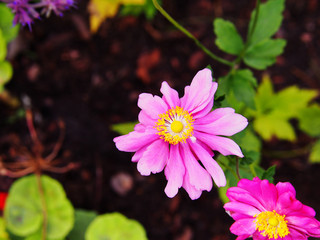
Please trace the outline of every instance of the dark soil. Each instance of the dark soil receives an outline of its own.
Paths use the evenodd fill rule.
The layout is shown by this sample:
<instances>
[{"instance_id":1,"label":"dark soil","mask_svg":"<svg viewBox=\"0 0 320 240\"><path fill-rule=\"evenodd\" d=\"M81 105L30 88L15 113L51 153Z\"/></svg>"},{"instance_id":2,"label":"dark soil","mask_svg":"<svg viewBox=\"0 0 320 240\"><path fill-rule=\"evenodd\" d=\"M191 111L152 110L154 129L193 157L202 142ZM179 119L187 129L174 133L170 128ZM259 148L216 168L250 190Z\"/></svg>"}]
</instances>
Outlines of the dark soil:
<instances>
[{"instance_id":1,"label":"dark soil","mask_svg":"<svg viewBox=\"0 0 320 240\"><path fill-rule=\"evenodd\" d=\"M103 213L117 211L141 222L146 229L149 239L154 240L172 239L177 240L213 240L236 239L228 230L233 221L224 211L215 188L210 192L204 192L198 200L192 201L182 189L174 199L168 198L164 192L166 181L163 173L145 177L140 176L136 169L136 164L131 162L131 154L117 151L112 140L119 134L109 130L112 124L136 120L139 109L136 104L138 95L144 91L159 95L160 83L165 80L182 94L185 85L189 84L196 72L210 64L213 68L215 78L225 75L229 69L209 58L196 47L194 43L170 25L161 15L157 15L153 21L148 21L143 17L118 17L105 21L96 35L90 36L88 28L87 0L79 3L77 8L70 11L62 18L53 17L34 23L32 33L26 28L21 30L20 36L11 47L10 55L14 70L14 77L7 87L13 97L20 99L27 95L31 100L36 127L40 138L49 152L58 137L57 121L61 119L66 124L66 134L61 151L58 156L64 163L73 162L80 164L78 168L63 174L49 174L61 182L65 188L67 195L76 208L82 208ZM316 0L287 0L283 24L276 36L284 38L288 41L285 52L268 71L277 90L293 84L306 88L320 89L320 2ZM224 56L214 45L214 35L212 29L212 20L218 16L233 21L244 36L255 1L239 0L202 0L196 1L178 0L176 1L164 1L164 7L180 22L214 52ZM314 140L297 131L298 139L296 143L274 140L264 144L263 166L267 168L273 164L277 164L276 181L289 181L296 187L298 199L320 212L320 199L319 182L320 166L316 164L312 165L307 162L308 154L287 158L274 157L272 153L276 150L290 150L304 147ZM15 117L18 110L0 102L1 129L0 147L3 156L10 157L16 144L30 146L31 141L24 118ZM119 189L110 184L112 179L122 179L120 173L128 175L125 186ZM0 190L7 191L13 180L6 177L1 177ZM260 78L262 72L256 72L256 76ZM128 193L118 193L127 188Z\"/></svg>"}]
</instances>

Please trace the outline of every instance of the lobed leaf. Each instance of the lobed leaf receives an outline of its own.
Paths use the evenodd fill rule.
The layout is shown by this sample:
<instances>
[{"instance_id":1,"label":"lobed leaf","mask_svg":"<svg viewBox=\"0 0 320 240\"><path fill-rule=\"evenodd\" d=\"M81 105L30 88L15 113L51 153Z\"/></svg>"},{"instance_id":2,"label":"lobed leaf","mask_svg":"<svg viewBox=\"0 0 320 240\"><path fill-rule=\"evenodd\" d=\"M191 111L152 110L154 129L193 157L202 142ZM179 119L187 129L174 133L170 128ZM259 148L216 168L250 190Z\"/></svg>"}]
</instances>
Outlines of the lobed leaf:
<instances>
[{"instance_id":1,"label":"lobed leaf","mask_svg":"<svg viewBox=\"0 0 320 240\"><path fill-rule=\"evenodd\" d=\"M134 131L134 128L137 123L138 122L127 122L125 123L113 124L111 127L112 130L122 135L128 134L130 132Z\"/></svg>"},{"instance_id":2,"label":"lobed leaf","mask_svg":"<svg viewBox=\"0 0 320 240\"><path fill-rule=\"evenodd\" d=\"M281 25L283 17L282 13L285 7L285 0L269 0L265 3L261 4L259 11L259 16L256 25L255 30L251 36L250 47L260 42L273 36L278 30ZM254 23L254 18L256 13L255 9L252 13L249 25L249 31L251 31Z\"/></svg>"},{"instance_id":3,"label":"lobed leaf","mask_svg":"<svg viewBox=\"0 0 320 240\"><path fill-rule=\"evenodd\" d=\"M299 121L299 128L311 136L315 137L320 136L320 106L315 104L316 105L311 106L307 108L302 109L299 113L298 117Z\"/></svg>"},{"instance_id":4,"label":"lobed leaf","mask_svg":"<svg viewBox=\"0 0 320 240\"><path fill-rule=\"evenodd\" d=\"M237 55L239 55L243 49L244 48L244 44L242 39L238 32L237 32L236 28L232 22L224 20L220 18L218 18L214 20L214 31L217 37L216 41L215 42L218 47L222 50L230 54Z\"/></svg>"},{"instance_id":5,"label":"lobed leaf","mask_svg":"<svg viewBox=\"0 0 320 240\"><path fill-rule=\"evenodd\" d=\"M310 156L309 155L309 160L313 163L320 163L320 138L314 145L312 148Z\"/></svg>"},{"instance_id":6,"label":"lobed leaf","mask_svg":"<svg viewBox=\"0 0 320 240\"><path fill-rule=\"evenodd\" d=\"M13 71L12 67L10 63L6 61L0 61L0 94L3 91L4 87L5 84L11 79L13 72Z\"/></svg>"},{"instance_id":7,"label":"lobed leaf","mask_svg":"<svg viewBox=\"0 0 320 240\"><path fill-rule=\"evenodd\" d=\"M5 58L7 53L7 49L6 42L5 38L1 29L0 30L0 61L3 61Z\"/></svg>"},{"instance_id":8,"label":"lobed leaf","mask_svg":"<svg viewBox=\"0 0 320 240\"><path fill-rule=\"evenodd\" d=\"M259 70L263 70L270 66L276 62L276 56L281 55L286 44L286 41L283 39L266 39L251 47L247 50L244 57L244 61L247 65Z\"/></svg>"}]
</instances>

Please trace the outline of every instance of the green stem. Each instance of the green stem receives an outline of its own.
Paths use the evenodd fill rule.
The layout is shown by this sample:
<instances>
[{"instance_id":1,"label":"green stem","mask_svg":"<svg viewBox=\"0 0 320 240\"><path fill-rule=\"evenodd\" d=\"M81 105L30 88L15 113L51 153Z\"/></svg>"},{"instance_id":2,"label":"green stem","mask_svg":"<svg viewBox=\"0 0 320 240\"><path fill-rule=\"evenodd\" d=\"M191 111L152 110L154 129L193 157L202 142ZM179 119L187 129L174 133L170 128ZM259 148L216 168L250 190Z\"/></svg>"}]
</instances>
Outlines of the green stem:
<instances>
[{"instance_id":1,"label":"green stem","mask_svg":"<svg viewBox=\"0 0 320 240\"><path fill-rule=\"evenodd\" d=\"M45 199L43 186L41 180L41 174L39 173L34 174L36 175L37 182L40 198L41 203L42 207L43 221L42 229L41 240L46 240L47 231L48 217L47 208Z\"/></svg>"},{"instance_id":2,"label":"green stem","mask_svg":"<svg viewBox=\"0 0 320 240\"><path fill-rule=\"evenodd\" d=\"M238 180L236 181L240 181L240 179L236 172L237 171L235 171L229 166L220 161L216 160L218 163L218 164L227 169L232 173L235 178L236 179Z\"/></svg>"},{"instance_id":3,"label":"green stem","mask_svg":"<svg viewBox=\"0 0 320 240\"><path fill-rule=\"evenodd\" d=\"M255 172L254 165L252 164L249 165L250 170L253 175L253 177L256 177L257 175L256 170Z\"/></svg>"},{"instance_id":4,"label":"green stem","mask_svg":"<svg viewBox=\"0 0 320 240\"><path fill-rule=\"evenodd\" d=\"M213 59L221 63L229 66L233 66L233 63L217 56L208 49L195 37L186 29L176 21L161 7L157 1L158 0L153 0L153 3L156 9L171 23L178 29L182 32L188 37L194 41L197 46L209 56Z\"/></svg>"},{"instance_id":5,"label":"green stem","mask_svg":"<svg viewBox=\"0 0 320 240\"><path fill-rule=\"evenodd\" d=\"M236 172L239 180L240 178L241 180L241 177L239 169L239 159L240 158L236 157Z\"/></svg>"},{"instance_id":6,"label":"green stem","mask_svg":"<svg viewBox=\"0 0 320 240\"><path fill-rule=\"evenodd\" d=\"M237 58L233 61L233 66L232 64L230 72L234 71L234 70L238 64L242 61L247 50L250 44L252 36L256 28L257 23L259 15L260 10L261 0L257 0L256 3L256 10L254 18L252 27L248 29L248 32L246 41L243 49Z\"/></svg>"}]
</instances>

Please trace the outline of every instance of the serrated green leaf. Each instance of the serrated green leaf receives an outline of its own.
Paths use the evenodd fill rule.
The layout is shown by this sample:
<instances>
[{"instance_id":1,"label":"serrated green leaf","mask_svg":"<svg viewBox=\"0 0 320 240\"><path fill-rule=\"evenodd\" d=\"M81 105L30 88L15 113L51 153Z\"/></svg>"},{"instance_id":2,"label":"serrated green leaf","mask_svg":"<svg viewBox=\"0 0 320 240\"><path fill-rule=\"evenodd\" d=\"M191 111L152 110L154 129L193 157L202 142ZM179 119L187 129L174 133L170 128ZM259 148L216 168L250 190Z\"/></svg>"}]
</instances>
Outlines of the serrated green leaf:
<instances>
[{"instance_id":1,"label":"serrated green leaf","mask_svg":"<svg viewBox=\"0 0 320 240\"><path fill-rule=\"evenodd\" d=\"M85 235L85 240L122 240L126 239L135 240L147 240L146 233L142 225L138 222L134 220L126 218L126 217L119 213L115 212L115 213L106 214L98 216L89 226Z\"/></svg>"},{"instance_id":2,"label":"serrated green leaf","mask_svg":"<svg viewBox=\"0 0 320 240\"><path fill-rule=\"evenodd\" d=\"M11 11L4 3L0 3L0 29L2 30L4 38L6 41L8 43L14 39L17 35L19 31L19 25L13 26L13 23L14 15Z\"/></svg>"},{"instance_id":3,"label":"serrated green leaf","mask_svg":"<svg viewBox=\"0 0 320 240\"><path fill-rule=\"evenodd\" d=\"M88 211L79 209L76 209L75 212L75 220L74 227L67 237L68 240L84 240L85 233L88 227L93 220L97 217L97 213L92 211Z\"/></svg>"},{"instance_id":4,"label":"serrated green leaf","mask_svg":"<svg viewBox=\"0 0 320 240\"><path fill-rule=\"evenodd\" d=\"M272 84L270 78L265 76L263 79L262 83L258 88L256 96L255 95L256 110L251 110L247 112L247 115L254 118L253 124L254 130L258 133L266 140L270 140L274 135L280 139L289 140L295 140L295 133L293 128L289 122L290 119L298 117L301 110L306 108L311 100L317 95L317 91L311 90L299 89L298 87L294 86L289 87L277 93L273 93Z\"/></svg>"},{"instance_id":5,"label":"serrated green leaf","mask_svg":"<svg viewBox=\"0 0 320 240\"><path fill-rule=\"evenodd\" d=\"M116 132L117 132L122 135L127 134L130 132L134 131L134 129L135 125L139 122L127 122L125 123L113 124L111 127L111 129Z\"/></svg>"},{"instance_id":6,"label":"serrated green leaf","mask_svg":"<svg viewBox=\"0 0 320 240\"><path fill-rule=\"evenodd\" d=\"M318 105L314 105L307 108L302 109L299 113L298 119L299 121L299 128L311 136L316 137L316 136L320 136L320 106Z\"/></svg>"},{"instance_id":7,"label":"serrated green leaf","mask_svg":"<svg viewBox=\"0 0 320 240\"><path fill-rule=\"evenodd\" d=\"M6 203L4 214L6 223L9 230L15 235L24 237L32 235L36 235L42 226L43 222L43 208L40 199L36 177L33 174L19 179L14 183L10 189L9 196ZM74 222L74 211L70 202L66 197L63 188L59 182L47 176L41 176L41 181L43 189L47 212L47 236L48 240L56 240L63 239L68 234L72 227Z\"/></svg>"},{"instance_id":8,"label":"serrated green leaf","mask_svg":"<svg viewBox=\"0 0 320 240\"><path fill-rule=\"evenodd\" d=\"M266 179L271 183L273 183L274 179L274 178L276 167L275 165L274 165L270 167L265 171L264 172L261 178L262 179Z\"/></svg>"},{"instance_id":9,"label":"serrated green leaf","mask_svg":"<svg viewBox=\"0 0 320 240\"><path fill-rule=\"evenodd\" d=\"M252 35L251 37L250 46L254 45L262 41L271 37L276 33L281 25L282 20L283 18L282 13L285 7L285 0L269 0L265 3L261 4L259 11L259 16L256 25L255 30ZM256 13L256 9L252 12L251 19L249 25L250 32L253 26L254 22L254 18Z\"/></svg>"},{"instance_id":10,"label":"serrated green leaf","mask_svg":"<svg viewBox=\"0 0 320 240\"><path fill-rule=\"evenodd\" d=\"M0 94L3 91L4 87L5 84L11 79L13 72L13 71L12 67L10 63L6 61L0 61Z\"/></svg>"},{"instance_id":11,"label":"serrated green leaf","mask_svg":"<svg viewBox=\"0 0 320 240\"><path fill-rule=\"evenodd\" d=\"M228 102L230 103L232 107L236 109L240 106L239 102L243 102L246 106L251 108L255 108L254 98L255 94L255 89L254 89L257 84L252 72L248 69L240 69L242 70L237 70L230 74L224 77L219 79L219 85L217 93L217 96L221 96L225 94ZM232 99L232 93L234 96L236 101L234 102Z\"/></svg>"},{"instance_id":12,"label":"serrated green leaf","mask_svg":"<svg viewBox=\"0 0 320 240\"><path fill-rule=\"evenodd\" d=\"M218 18L214 20L214 31L217 37L216 41L215 42L218 47L222 50L230 54L237 55L239 55L243 49L244 48L244 44L242 39L238 32L237 32L236 28L232 22L224 20L220 18Z\"/></svg>"},{"instance_id":13,"label":"serrated green leaf","mask_svg":"<svg viewBox=\"0 0 320 240\"><path fill-rule=\"evenodd\" d=\"M265 40L260 42L247 50L244 57L244 61L247 65L259 70L263 70L270 66L276 62L276 57L284 52L283 51L283 50L286 44L286 41L282 39L267 39Z\"/></svg>"},{"instance_id":14,"label":"serrated green leaf","mask_svg":"<svg viewBox=\"0 0 320 240\"><path fill-rule=\"evenodd\" d=\"M313 146L310 154L309 159L312 163L320 163L320 138Z\"/></svg>"},{"instance_id":15,"label":"serrated green leaf","mask_svg":"<svg viewBox=\"0 0 320 240\"><path fill-rule=\"evenodd\" d=\"M3 61L5 59L7 52L6 41L3 34L1 28L0 30L0 61Z\"/></svg>"}]
</instances>

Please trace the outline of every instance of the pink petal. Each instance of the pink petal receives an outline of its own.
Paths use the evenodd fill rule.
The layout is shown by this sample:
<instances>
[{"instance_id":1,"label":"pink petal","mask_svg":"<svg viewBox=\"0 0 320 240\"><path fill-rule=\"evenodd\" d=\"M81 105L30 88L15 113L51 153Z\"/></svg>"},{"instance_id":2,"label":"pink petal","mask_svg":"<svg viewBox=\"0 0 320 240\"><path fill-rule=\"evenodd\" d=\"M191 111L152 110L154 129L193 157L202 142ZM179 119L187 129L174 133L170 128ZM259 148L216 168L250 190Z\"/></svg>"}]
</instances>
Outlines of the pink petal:
<instances>
[{"instance_id":1,"label":"pink petal","mask_svg":"<svg viewBox=\"0 0 320 240\"><path fill-rule=\"evenodd\" d=\"M230 228L230 230L233 234L238 235L249 235L249 236L253 234L255 231L255 225L253 221L253 218L245 218L243 219L237 220Z\"/></svg>"},{"instance_id":2,"label":"pink petal","mask_svg":"<svg viewBox=\"0 0 320 240\"><path fill-rule=\"evenodd\" d=\"M179 144L175 145L171 145L170 148L170 153L168 161L165 170L165 175L168 181L168 182L164 191L165 191L166 195L171 198L175 196L178 192L178 190L182 185L185 172L185 168L181 157L179 146Z\"/></svg>"},{"instance_id":3,"label":"pink petal","mask_svg":"<svg viewBox=\"0 0 320 240\"><path fill-rule=\"evenodd\" d=\"M236 240L244 240L250 237L252 235L246 234L248 235L241 235L236 238Z\"/></svg>"},{"instance_id":4,"label":"pink petal","mask_svg":"<svg viewBox=\"0 0 320 240\"><path fill-rule=\"evenodd\" d=\"M190 182L190 177L188 171L186 171L184 177L183 185L182 185L183 187L187 192L189 196L192 200L198 199L201 195L202 194L202 190L200 190L194 187Z\"/></svg>"},{"instance_id":5,"label":"pink petal","mask_svg":"<svg viewBox=\"0 0 320 240\"><path fill-rule=\"evenodd\" d=\"M161 139L155 141L147 147L137 165L137 169L141 174L146 176L151 174L151 172L153 173L157 173L162 171L167 162L169 155L169 145Z\"/></svg>"},{"instance_id":6,"label":"pink petal","mask_svg":"<svg viewBox=\"0 0 320 240\"><path fill-rule=\"evenodd\" d=\"M290 228L294 228L296 230L300 232L307 232L308 235L314 237L320 237L320 222L318 221L314 218L299 216L287 216L286 219L288 221L288 225Z\"/></svg>"},{"instance_id":7,"label":"pink petal","mask_svg":"<svg viewBox=\"0 0 320 240\"><path fill-rule=\"evenodd\" d=\"M224 115L224 116L210 123L206 124L200 124L196 121L194 125L194 129L198 131L209 133L214 135L218 135L231 136L239 132L245 128L248 124L248 122L246 118L239 114L234 113L232 114Z\"/></svg>"},{"instance_id":8,"label":"pink petal","mask_svg":"<svg viewBox=\"0 0 320 240\"><path fill-rule=\"evenodd\" d=\"M265 179L260 182L261 194L262 199L264 203L264 207L267 209L275 209L278 195L277 192L276 186L272 184L267 180Z\"/></svg>"},{"instance_id":9,"label":"pink petal","mask_svg":"<svg viewBox=\"0 0 320 240\"><path fill-rule=\"evenodd\" d=\"M185 144L181 144L183 152L183 157L186 169L190 177L190 184L199 190L205 190L209 191L212 189L212 185L213 185L211 177L207 171L202 167L201 166L194 156L192 152L190 151L189 146L187 143L183 143Z\"/></svg>"},{"instance_id":10,"label":"pink petal","mask_svg":"<svg viewBox=\"0 0 320 240\"><path fill-rule=\"evenodd\" d=\"M226 185L226 179L223 171L216 161L215 161L205 149L197 143L192 143L190 140L189 144L194 152L202 163L203 165L210 174L214 181L218 187L222 187Z\"/></svg>"},{"instance_id":11,"label":"pink petal","mask_svg":"<svg viewBox=\"0 0 320 240\"><path fill-rule=\"evenodd\" d=\"M168 107L164 100L158 96L154 96L151 94L145 93L139 94L138 105L141 109L145 111L145 112L149 117L153 119L157 119L159 118L159 114L161 114L165 113L168 109Z\"/></svg>"},{"instance_id":12,"label":"pink petal","mask_svg":"<svg viewBox=\"0 0 320 240\"><path fill-rule=\"evenodd\" d=\"M253 216L260 213L260 211L256 208L253 206L246 204L238 202L229 202L225 204L224 207L227 211L240 213L249 216Z\"/></svg>"},{"instance_id":13,"label":"pink petal","mask_svg":"<svg viewBox=\"0 0 320 240\"><path fill-rule=\"evenodd\" d=\"M277 191L278 189L278 194L279 196L284 193L287 192L291 192L294 198L296 196L296 192L294 188L291 183L287 182L278 182L276 185Z\"/></svg>"},{"instance_id":14,"label":"pink petal","mask_svg":"<svg viewBox=\"0 0 320 240\"><path fill-rule=\"evenodd\" d=\"M139 113L138 118L139 122L144 125L147 126L155 126L156 120L151 118L144 110L141 110Z\"/></svg>"},{"instance_id":15,"label":"pink petal","mask_svg":"<svg viewBox=\"0 0 320 240\"><path fill-rule=\"evenodd\" d=\"M131 160L133 161L131 162L138 162L141 158L146 149L148 145L145 145L145 146L136 151L134 155L133 155Z\"/></svg>"},{"instance_id":16,"label":"pink petal","mask_svg":"<svg viewBox=\"0 0 320 240\"><path fill-rule=\"evenodd\" d=\"M235 155L240 157L244 157L239 146L232 140L228 138L213 135L199 132L198 131L194 131L194 136L201 141L206 144L213 150L219 151L221 154L226 155Z\"/></svg>"},{"instance_id":17,"label":"pink petal","mask_svg":"<svg viewBox=\"0 0 320 240\"><path fill-rule=\"evenodd\" d=\"M236 112L235 111L233 108L225 107L227 108L218 108L209 113L205 116L201 118L197 119L196 123L199 124L208 124L213 122L225 116L226 115L230 115Z\"/></svg>"},{"instance_id":18,"label":"pink petal","mask_svg":"<svg viewBox=\"0 0 320 240\"><path fill-rule=\"evenodd\" d=\"M140 132L134 131L129 133L129 134L117 137L112 140L115 142L117 148L121 151L130 152L134 152L138 150L146 145L151 143L160 137L156 134L156 130L152 128L148 128L145 132Z\"/></svg>"},{"instance_id":19,"label":"pink petal","mask_svg":"<svg viewBox=\"0 0 320 240\"><path fill-rule=\"evenodd\" d=\"M170 109L175 108L175 107L180 105L180 101L179 97L178 92L170 87L167 82L163 81L161 87L160 91L163 95L163 98L164 100L167 104Z\"/></svg>"},{"instance_id":20,"label":"pink petal","mask_svg":"<svg viewBox=\"0 0 320 240\"><path fill-rule=\"evenodd\" d=\"M232 187L228 189L226 194L230 201L234 201L246 204L253 206L259 210L259 211L264 212L262 211L267 211L261 203L246 190L238 187Z\"/></svg>"},{"instance_id":21,"label":"pink petal","mask_svg":"<svg viewBox=\"0 0 320 240\"><path fill-rule=\"evenodd\" d=\"M141 132L145 132L146 128L146 126L140 123L139 123L135 125L134 130L134 131Z\"/></svg>"},{"instance_id":22,"label":"pink petal","mask_svg":"<svg viewBox=\"0 0 320 240\"><path fill-rule=\"evenodd\" d=\"M193 79L189 88L185 87L185 94L183 98L181 100L181 107L190 112L190 113L194 113L198 112L203 109L209 104L214 101L213 100L213 96L217 86L217 83L213 83L212 80L211 71L208 69L204 69L200 71L199 71Z\"/></svg>"}]
</instances>

